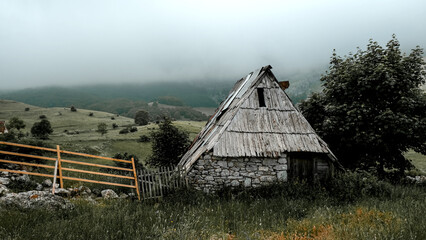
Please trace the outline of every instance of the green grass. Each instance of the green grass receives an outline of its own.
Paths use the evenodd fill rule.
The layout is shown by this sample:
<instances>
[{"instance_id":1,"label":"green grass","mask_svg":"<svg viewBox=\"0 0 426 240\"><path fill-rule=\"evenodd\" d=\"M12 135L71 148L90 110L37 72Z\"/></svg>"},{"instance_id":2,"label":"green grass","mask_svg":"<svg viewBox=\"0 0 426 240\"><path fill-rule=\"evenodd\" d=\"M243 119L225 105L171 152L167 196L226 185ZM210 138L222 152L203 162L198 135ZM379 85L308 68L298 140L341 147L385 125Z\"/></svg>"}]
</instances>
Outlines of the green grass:
<instances>
[{"instance_id":1,"label":"green grass","mask_svg":"<svg viewBox=\"0 0 426 240\"><path fill-rule=\"evenodd\" d=\"M423 155L419 153L413 152L415 151L409 150L405 155L406 158L410 160L411 160L412 164L419 170L425 174L426 174L426 155Z\"/></svg>"},{"instance_id":2,"label":"green grass","mask_svg":"<svg viewBox=\"0 0 426 240\"><path fill-rule=\"evenodd\" d=\"M426 239L425 224L426 205L424 201L426 194L425 188L410 186L395 186L391 198L386 199L370 197L364 197L353 203L334 203L327 198L319 197L311 199L303 197L295 198L282 195L252 199L208 197L197 193L188 192L171 196L160 203L143 203L127 201L107 201L95 206L83 201L74 201L76 208L70 211L54 212L35 210L0 209L0 239L169 239Z\"/></svg>"},{"instance_id":3,"label":"green grass","mask_svg":"<svg viewBox=\"0 0 426 240\"><path fill-rule=\"evenodd\" d=\"M81 109L77 109L77 112L71 112L69 108L42 108L7 100L0 100L0 120L8 120L13 117L18 117L25 122L26 128L21 131L24 133L30 134L31 127L35 122L40 121L39 116L44 114L52 125L54 131L46 142L53 146L60 145L62 149L79 152L111 157L118 152L127 152L137 155L142 162L151 154L150 143L138 143L137 140L142 135L146 135L158 128L157 124L151 123L145 126L137 126L134 123L133 119L104 112ZM173 124L179 128L190 133L190 138L193 139L205 124L205 122L189 121L175 121ZM108 132L104 135L99 134L96 130L99 123L106 123L108 127ZM136 126L138 130L138 131L126 134L119 134L119 131L129 126ZM113 123L117 124L119 127L115 129L111 128ZM25 111L25 107L29 107L31 111ZM93 112L93 116L88 115Z\"/></svg>"}]
</instances>

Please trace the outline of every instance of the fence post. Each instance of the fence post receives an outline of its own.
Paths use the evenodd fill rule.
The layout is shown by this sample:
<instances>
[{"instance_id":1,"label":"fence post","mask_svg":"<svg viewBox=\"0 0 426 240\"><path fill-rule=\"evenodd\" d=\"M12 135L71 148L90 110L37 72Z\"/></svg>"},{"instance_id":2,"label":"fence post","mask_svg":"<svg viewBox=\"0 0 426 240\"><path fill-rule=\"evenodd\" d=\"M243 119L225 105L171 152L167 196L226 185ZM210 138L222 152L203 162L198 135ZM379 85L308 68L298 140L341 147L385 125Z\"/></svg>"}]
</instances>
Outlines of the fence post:
<instances>
[{"instance_id":1,"label":"fence post","mask_svg":"<svg viewBox=\"0 0 426 240\"><path fill-rule=\"evenodd\" d=\"M61 162L60 147L61 146L57 145L57 158L58 162L59 174L60 183L60 187L63 188L63 182L62 171Z\"/></svg>"},{"instance_id":2,"label":"fence post","mask_svg":"<svg viewBox=\"0 0 426 240\"><path fill-rule=\"evenodd\" d=\"M58 153L58 158L56 159L54 171L54 175L52 187L52 194L56 193L55 192L55 189L57 177L58 164L59 158L59 151Z\"/></svg>"},{"instance_id":3,"label":"fence post","mask_svg":"<svg viewBox=\"0 0 426 240\"><path fill-rule=\"evenodd\" d=\"M138 185L138 181L136 171L134 159L132 156L131 161L132 159L133 172L135 180L135 185L138 197L139 202L140 200L140 194Z\"/></svg>"}]
</instances>

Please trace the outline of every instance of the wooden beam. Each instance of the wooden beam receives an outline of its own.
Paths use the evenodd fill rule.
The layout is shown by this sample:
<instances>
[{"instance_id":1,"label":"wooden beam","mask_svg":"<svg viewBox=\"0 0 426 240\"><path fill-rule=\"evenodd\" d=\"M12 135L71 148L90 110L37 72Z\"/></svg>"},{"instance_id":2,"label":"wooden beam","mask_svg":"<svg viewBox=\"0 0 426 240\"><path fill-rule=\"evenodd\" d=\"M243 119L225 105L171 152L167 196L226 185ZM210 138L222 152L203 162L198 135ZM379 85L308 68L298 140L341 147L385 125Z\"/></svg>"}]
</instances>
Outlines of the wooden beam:
<instances>
[{"instance_id":1,"label":"wooden beam","mask_svg":"<svg viewBox=\"0 0 426 240\"><path fill-rule=\"evenodd\" d=\"M13 152L3 151L0 150L0 152L1 154L12 155L26 157L40 159L55 161L57 160L54 158L40 156L27 154L17 153Z\"/></svg>"},{"instance_id":2,"label":"wooden beam","mask_svg":"<svg viewBox=\"0 0 426 240\"><path fill-rule=\"evenodd\" d=\"M6 160L0 159L0 162L16 164L30 166L41 167L45 168L49 168L53 169L55 168L54 166L38 164L22 162L16 161Z\"/></svg>"},{"instance_id":3,"label":"wooden beam","mask_svg":"<svg viewBox=\"0 0 426 240\"><path fill-rule=\"evenodd\" d=\"M77 172L90 174L99 175L113 177L129 179L134 180L134 177L119 175L111 174L107 173L103 173L91 171L77 169L67 168L62 168L63 171L66 171Z\"/></svg>"},{"instance_id":4,"label":"wooden beam","mask_svg":"<svg viewBox=\"0 0 426 240\"><path fill-rule=\"evenodd\" d=\"M76 161L63 159L61 161L63 162L75 164L82 165L98 167L105 168L115 169L119 170L128 171L132 172L133 170L131 169L119 167L109 166L110 165L95 164L83 162Z\"/></svg>"}]
</instances>

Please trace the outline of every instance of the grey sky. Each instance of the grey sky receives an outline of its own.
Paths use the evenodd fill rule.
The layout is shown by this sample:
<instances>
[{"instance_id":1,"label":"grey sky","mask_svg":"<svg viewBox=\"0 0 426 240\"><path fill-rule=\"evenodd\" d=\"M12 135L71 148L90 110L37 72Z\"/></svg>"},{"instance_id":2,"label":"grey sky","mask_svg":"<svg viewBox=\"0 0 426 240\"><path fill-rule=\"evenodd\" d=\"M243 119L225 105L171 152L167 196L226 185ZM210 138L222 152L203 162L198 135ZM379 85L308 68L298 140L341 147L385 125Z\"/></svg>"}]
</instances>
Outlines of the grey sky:
<instances>
[{"instance_id":1,"label":"grey sky","mask_svg":"<svg viewBox=\"0 0 426 240\"><path fill-rule=\"evenodd\" d=\"M297 70L308 70L314 67L327 65L333 48L341 55L356 51L356 46L365 47L370 37L384 45L395 32L405 52L417 45L426 48L426 0L389 1L385 0L325 1L223 0L136 1L78 0L68 1L54 0L0 0L0 81L3 89L53 85L70 85L86 83L141 82L150 81L228 79L233 81L250 71L267 64L273 65L275 74L282 75Z\"/></svg>"}]
</instances>

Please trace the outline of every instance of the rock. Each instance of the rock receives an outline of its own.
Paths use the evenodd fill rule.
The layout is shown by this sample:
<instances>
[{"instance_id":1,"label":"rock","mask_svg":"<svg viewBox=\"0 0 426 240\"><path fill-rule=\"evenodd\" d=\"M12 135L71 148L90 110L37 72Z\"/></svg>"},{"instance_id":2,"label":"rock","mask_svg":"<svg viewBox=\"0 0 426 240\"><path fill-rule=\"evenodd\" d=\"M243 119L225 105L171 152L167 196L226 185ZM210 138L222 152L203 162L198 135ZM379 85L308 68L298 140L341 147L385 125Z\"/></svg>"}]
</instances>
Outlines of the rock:
<instances>
[{"instance_id":1,"label":"rock","mask_svg":"<svg viewBox=\"0 0 426 240\"><path fill-rule=\"evenodd\" d=\"M114 191L110 189L107 189L102 191L101 190L101 194L104 199L114 199L118 198L118 196Z\"/></svg>"},{"instance_id":2,"label":"rock","mask_svg":"<svg viewBox=\"0 0 426 240\"><path fill-rule=\"evenodd\" d=\"M0 180L0 184L4 185L8 185L10 183L10 179L9 178L5 178L1 177Z\"/></svg>"},{"instance_id":3,"label":"rock","mask_svg":"<svg viewBox=\"0 0 426 240\"><path fill-rule=\"evenodd\" d=\"M1 184L0 185L0 196L4 195L5 194L9 193L9 189L5 186Z\"/></svg>"},{"instance_id":4,"label":"rock","mask_svg":"<svg viewBox=\"0 0 426 240\"><path fill-rule=\"evenodd\" d=\"M206 176L205 179L207 181L214 181L214 177L212 176Z\"/></svg>"},{"instance_id":5,"label":"rock","mask_svg":"<svg viewBox=\"0 0 426 240\"><path fill-rule=\"evenodd\" d=\"M278 181L287 181L287 172L285 171L280 171L276 173L278 174L277 175Z\"/></svg>"},{"instance_id":6,"label":"rock","mask_svg":"<svg viewBox=\"0 0 426 240\"><path fill-rule=\"evenodd\" d=\"M263 164L269 166L278 165L278 161L275 159L264 159L263 162Z\"/></svg>"},{"instance_id":7,"label":"rock","mask_svg":"<svg viewBox=\"0 0 426 240\"><path fill-rule=\"evenodd\" d=\"M227 162L225 161L218 161L217 164L223 168L227 168Z\"/></svg>"},{"instance_id":8,"label":"rock","mask_svg":"<svg viewBox=\"0 0 426 240\"><path fill-rule=\"evenodd\" d=\"M16 181L25 182L29 182L31 181L29 176L27 175L22 175L18 177L17 176Z\"/></svg>"},{"instance_id":9,"label":"rock","mask_svg":"<svg viewBox=\"0 0 426 240\"><path fill-rule=\"evenodd\" d=\"M52 187L52 180L50 179L45 179L42 183L43 186L46 187Z\"/></svg>"},{"instance_id":10,"label":"rock","mask_svg":"<svg viewBox=\"0 0 426 240\"><path fill-rule=\"evenodd\" d=\"M37 184L36 190L38 191L42 191L43 189L43 185L38 183Z\"/></svg>"},{"instance_id":11,"label":"rock","mask_svg":"<svg viewBox=\"0 0 426 240\"><path fill-rule=\"evenodd\" d=\"M45 191L27 191L29 192L13 193L9 193L4 196L0 198L0 207L15 207L25 209L41 209L54 210L52 211L63 209L73 209L74 205L67 200L59 196L53 195L52 193Z\"/></svg>"},{"instance_id":12,"label":"rock","mask_svg":"<svg viewBox=\"0 0 426 240\"><path fill-rule=\"evenodd\" d=\"M122 199L127 199L129 196L128 195L124 193L120 193L119 198Z\"/></svg>"},{"instance_id":13,"label":"rock","mask_svg":"<svg viewBox=\"0 0 426 240\"><path fill-rule=\"evenodd\" d=\"M71 196L71 192L63 188L58 188L56 189L55 190L55 195L58 195L62 197L67 197Z\"/></svg>"},{"instance_id":14,"label":"rock","mask_svg":"<svg viewBox=\"0 0 426 240\"><path fill-rule=\"evenodd\" d=\"M264 171L265 172L269 170L269 168L264 166L259 166L258 170L260 171Z\"/></svg>"},{"instance_id":15,"label":"rock","mask_svg":"<svg viewBox=\"0 0 426 240\"><path fill-rule=\"evenodd\" d=\"M251 187L251 182L252 182L251 178L246 178L244 181L244 187Z\"/></svg>"},{"instance_id":16,"label":"rock","mask_svg":"<svg viewBox=\"0 0 426 240\"><path fill-rule=\"evenodd\" d=\"M234 180L231 182L231 186L236 187L240 185L240 184L238 180Z\"/></svg>"}]
</instances>

